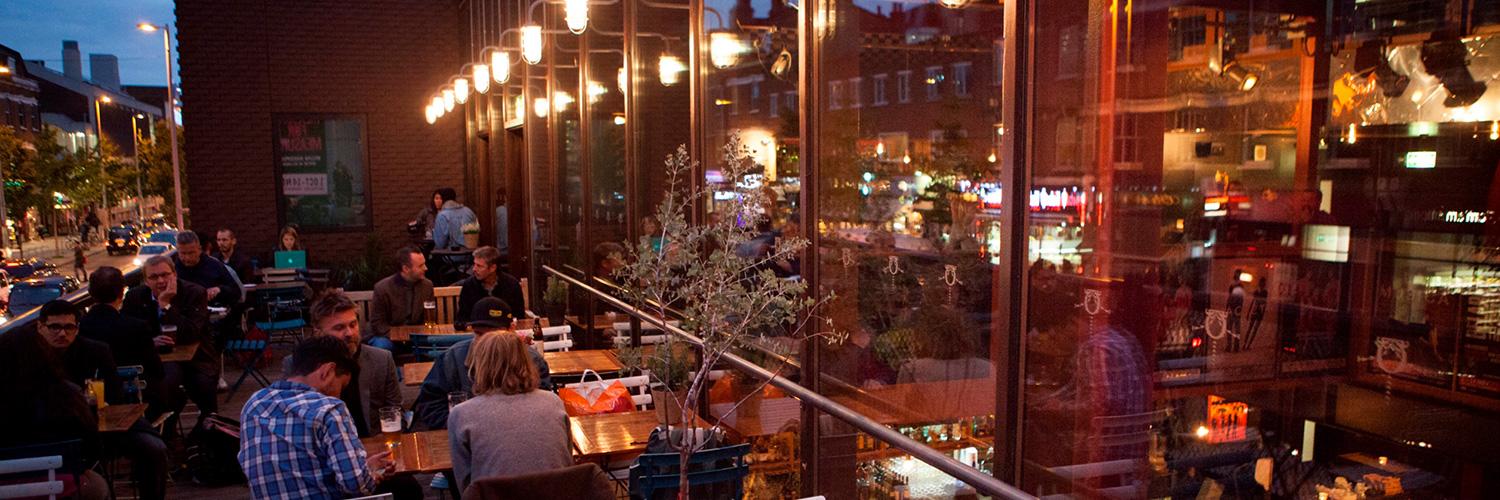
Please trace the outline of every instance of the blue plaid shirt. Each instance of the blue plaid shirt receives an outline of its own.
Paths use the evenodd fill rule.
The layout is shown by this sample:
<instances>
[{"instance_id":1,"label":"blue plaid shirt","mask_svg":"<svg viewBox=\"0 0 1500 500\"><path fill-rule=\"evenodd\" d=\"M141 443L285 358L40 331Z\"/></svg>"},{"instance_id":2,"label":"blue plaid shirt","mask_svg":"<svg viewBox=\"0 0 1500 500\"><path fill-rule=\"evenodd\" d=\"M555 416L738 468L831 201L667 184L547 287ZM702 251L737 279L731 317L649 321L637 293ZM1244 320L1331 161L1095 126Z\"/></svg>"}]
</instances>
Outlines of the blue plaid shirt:
<instances>
[{"instance_id":1,"label":"blue plaid shirt","mask_svg":"<svg viewBox=\"0 0 1500 500\"><path fill-rule=\"evenodd\" d=\"M366 465L366 453L359 439L350 414L341 399L323 395L307 385L283 380L257 391L246 403L241 413L242 431L238 460L247 477L253 497L257 499L336 499L367 494L375 489L376 481Z\"/></svg>"}]
</instances>

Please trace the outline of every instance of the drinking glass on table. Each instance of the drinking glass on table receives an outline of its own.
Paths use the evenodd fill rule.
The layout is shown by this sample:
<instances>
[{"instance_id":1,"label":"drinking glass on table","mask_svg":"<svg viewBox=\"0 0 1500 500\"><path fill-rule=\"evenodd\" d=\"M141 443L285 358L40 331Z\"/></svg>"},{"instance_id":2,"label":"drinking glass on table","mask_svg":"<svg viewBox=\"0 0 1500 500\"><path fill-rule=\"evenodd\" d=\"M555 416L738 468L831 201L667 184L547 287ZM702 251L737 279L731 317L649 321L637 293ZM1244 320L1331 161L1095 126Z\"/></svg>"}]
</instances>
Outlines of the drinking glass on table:
<instances>
[{"instance_id":1,"label":"drinking glass on table","mask_svg":"<svg viewBox=\"0 0 1500 500\"><path fill-rule=\"evenodd\" d=\"M172 339L175 341L178 329L177 325L173 324L162 324L160 328L161 332L161 335ZM175 343L172 345L166 345L158 347L158 353L170 353L173 351Z\"/></svg>"},{"instance_id":2,"label":"drinking glass on table","mask_svg":"<svg viewBox=\"0 0 1500 500\"><path fill-rule=\"evenodd\" d=\"M426 328L431 329L437 326L437 302L434 300L423 301L424 315L424 324Z\"/></svg>"},{"instance_id":3,"label":"drinking glass on table","mask_svg":"<svg viewBox=\"0 0 1500 500\"><path fill-rule=\"evenodd\" d=\"M395 406L390 406L379 409L381 432L389 434L399 434L403 429L403 411L401 407Z\"/></svg>"}]
</instances>

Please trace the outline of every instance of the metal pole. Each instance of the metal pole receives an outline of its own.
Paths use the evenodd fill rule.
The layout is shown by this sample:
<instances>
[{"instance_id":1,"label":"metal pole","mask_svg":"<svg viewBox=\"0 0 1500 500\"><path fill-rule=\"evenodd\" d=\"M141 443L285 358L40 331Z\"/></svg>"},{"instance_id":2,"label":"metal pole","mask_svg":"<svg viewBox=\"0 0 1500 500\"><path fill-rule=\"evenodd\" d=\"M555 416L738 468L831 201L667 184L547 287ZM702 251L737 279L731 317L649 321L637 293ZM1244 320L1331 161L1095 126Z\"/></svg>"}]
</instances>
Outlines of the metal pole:
<instances>
[{"instance_id":1,"label":"metal pole","mask_svg":"<svg viewBox=\"0 0 1500 500\"><path fill-rule=\"evenodd\" d=\"M94 102L96 114L96 152L99 156L101 164L101 191L102 195L101 206L104 212L104 226L108 228L111 215L108 198L107 171L104 164L102 145L103 138L102 125L101 98L96 98Z\"/></svg>"},{"instance_id":2,"label":"metal pole","mask_svg":"<svg viewBox=\"0 0 1500 500\"><path fill-rule=\"evenodd\" d=\"M170 23L162 26L167 81L165 114L168 121L171 139L174 197L177 227L178 231L185 228L183 210L178 147L178 132L175 117L175 89L170 40Z\"/></svg>"},{"instance_id":3,"label":"metal pole","mask_svg":"<svg viewBox=\"0 0 1500 500\"><path fill-rule=\"evenodd\" d=\"M144 221L143 203L144 199L143 192L142 180L145 171L139 160L139 140L140 136L137 124L137 119L145 116L141 114L134 114L132 118L133 155L135 160L135 165L137 169L137 198L136 202L137 222Z\"/></svg>"},{"instance_id":4,"label":"metal pole","mask_svg":"<svg viewBox=\"0 0 1500 500\"><path fill-rule=\"evenodd\" d=\"M9 233L9 222L5 196L4 181L3 164L0 164L0 257L9 257L10 242Z\"/></svg>"}]
</instances>

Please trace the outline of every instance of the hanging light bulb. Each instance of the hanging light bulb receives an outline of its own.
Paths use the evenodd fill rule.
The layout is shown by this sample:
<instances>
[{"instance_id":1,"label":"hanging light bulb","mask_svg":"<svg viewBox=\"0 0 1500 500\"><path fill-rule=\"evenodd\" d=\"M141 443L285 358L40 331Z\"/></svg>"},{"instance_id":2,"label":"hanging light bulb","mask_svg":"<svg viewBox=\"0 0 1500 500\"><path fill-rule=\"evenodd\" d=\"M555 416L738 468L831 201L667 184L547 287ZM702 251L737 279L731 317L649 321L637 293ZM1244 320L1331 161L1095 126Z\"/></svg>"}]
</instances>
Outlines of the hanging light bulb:
<instances>
[{"instance_id":1,"label":"hanging light bulb","mask_svg":"<svg viewBox=\"0 0 1500 500\"><path fill-rule=\"evenodd\" d=\"M590 104L599 102L603 95L608 94L608 89L601 83L593 81L588 81L586 89Z\"/></svg>"},{"instance_id":2,"label":"hanging light bulb","mask_svg":"<svg viewBox=\"0 0 1500 500\"><path fill-rule=\"evenodd\" d=\"M547 118L551 106L547 98L538 98L534 100L533 111L538 118Z\"/></svg>"},{"instance_id":3,"label":"hanging light bulb","mask_svg":"<svg viewBox=\"0 0 1500 500\"><path fill-rule=\"evenodd\" d=\"M996 163L998 158L995 152L991 151L988 156L987 159L989 163Z\"/></svg>"},{"instance_id":4,"label":"hanging light bulb","mask_svg":"<svg viewBox=\"0 0 1500 500\"><path fill-rule=\"evenodd\" d=\"M481 94L486 94L490 88L491 76L489 65L482 63L477 63L472 65L473 84L476 91Z\"/></svg>"},{"instance_id":5,"label":"hanging light bulb","mask_svg":"<svg viewBox=\"0 0 1500 500\"><path fill-rule=\"evenodd\" d=\"M613 123L618 126L623 126L626 122L625 116L621 113L615 113L613 116Z\"/></svg>"},{"instance_id":6,"label":"hanging light bulb","mask_svg":"<svg viewBox=\"0 0 1500 500\"><path fill-rule=\"evenodd\" d=\"M725 69L735 65L740 57L746 50L745 45L736 33L719 31L710 33L709 38L710 59L713 65L720 69Z\"/></svg>"},{"instance_id":7,"label":"hanging light bulb","mask_svg":"<svg viewBox=\"0 0 1500 500\"><path fill-rule=\"evenodd\" d=\"M1492 121L1490 129L1489 139L1493 141L1500 140L1500 121Z\"/></svg>"},{"instance_id":8,"label":"hanging light bulb","mask_svg":"<svg viewBox=\"0 0 1500 500\"><path fill-rule=\"evenodd\" d=\"M470 94L470 87L469 82L466 78L460 77L455 79L454 84L455 98L457 103L461 104L467 102Z\"/></svg>"},{"instance_id":9,"label":"hanging light bulb","mask_svg":"<svg viewBox=\"0 0 1500 500\"><path fill-rule=\"evenodd\" d=\"M680 80L680 74L687 69L680 57L665 54L660 56L658 66L660 83L665 86L671 86L677 84Z\"/></svg>"},{"instance_id":10,"label":"hanging light bulb","mask_svg":"<svg viewBox=\"0 0 1500 500\"><path fill-rule=\"evenodd\" d=\"M424 109L425 117L427 124L434 124L438 116L432 104L428 104Z\"/></svg>"},{"instance_id":11,"label":"hanging light bulb","mask_svg":"<svg viewBox=\"0 0 1500 500\"><path fill-rule=\"evenodd\" d=\"M456 105L456 99L454 89L450 87L445 87L442 91L443 108L447 111L452 111Z\"/></svg>"},{"instance_id":12,"label":"hanging light bulb","mask_svg":"<svg viewBox=\"0 0 1500 500\"><path fill-rule=\"evenodd\" d=\"M518 94L519 95L514 96L512 109L516 118L524 119L524 101L523 96Z\"/></svg>"},{"instance_id":13,"label":"hanging light bulb","mask_svg":"<svg viewBox=\"0 0 1500 500\"><path fill-rule=\"evenodd\" d=\"M905 153L902 159L903 164L910 164L912 160L909 154L910 153Z\"/></svg>"},{"instance_id":14,"label":"hanging light bulb","mask_svg":"<svg viewBox=\"0 0 1500 500\"><path fill-rule=\"evenodd\" d=\"M626 68L622 66L618 69L617 74L617 88L623 93L627 91L627 79Z\"/></svg>"},{"instance_id":15,"label":"hanging light bulb","mask_svg":"<svg viewBox=\"0 0 1500 500\"><path fill-rule=\"evenodd\" d=\"M1357 141L1357 125L1351 123L1348 127L1348 132L1346 140L1346 144L1355 144Z\"/></svg>"},{"instance_id":16,"label":"hanging light bulb","mask_svg":"<svg viewBox=\"0 0 1500 500\"><path fill-rule=\"evenodd\" d=\"M508 52L497 50L491 54L491 63L490 65L494 82L504 84L509 80L511 62Z\"/></svg>"},{"instance_id":17,"label":"hanging light bulb","mask_svg":"<svg viewBox=\"0 0 1500 500\"><path fill-rule=\"evenodd\" d=\"M588 0L564 0L564 7L565 21L569 31L576 35L581 34L586 30L588 22Z\"/></svg>"},{"instance_id":18,"label":"hanging light bulb","mask_svg":"<svg viewBox=\"0 0 1500 500\"><path fill-rule=\"evenodd\" d=\"M567 109L567 107L575 102L574 98L568 93L564 91L554 91L552 98L553 110L560 113Z\"/></svg>"},{"instance_id":19,"label":"hanging light bulb","mask_svg":"<svg viewBox=\"0 0 1500 500\"><path fill-rule=\"evenodd\" d=\"M946 8L955 9L961 8L966 6L969 2L969 0L939 0L939 3Z\"/></svg>"},{"instance_id":20,"label":"hanging light bulb","mask_svg":"<svg viewBox=\"0 0 1500 500\"><path fill-rule=\"evenodd\" d=\"M526 63L534 65L539 63L542 57L542 28L538 25L528 25L521 28L521 40L522 56Z\"/></svg>"},{"instance_id":21,"label":"hanging light bulb","mask_svg":"<svg viewBox=\"0 0 1500 500\"><path fill-rule=\"evenodd\" d=\"M881 141L877 142L876 149L876 157L884 157L886 153L886 148L884 143L885 142Z\"/></svg>"},{"instance_id":22,"label":"hanging light bulb","mask_svg":"<svg viewBox=\"0 0 1500 500\"><path fill-rule=\"evenodd\" d=\"M445 102L441 96L434 96L430 105L434 112L436 117L442 117L446 112Z\"/></svg>"}]
</instances>

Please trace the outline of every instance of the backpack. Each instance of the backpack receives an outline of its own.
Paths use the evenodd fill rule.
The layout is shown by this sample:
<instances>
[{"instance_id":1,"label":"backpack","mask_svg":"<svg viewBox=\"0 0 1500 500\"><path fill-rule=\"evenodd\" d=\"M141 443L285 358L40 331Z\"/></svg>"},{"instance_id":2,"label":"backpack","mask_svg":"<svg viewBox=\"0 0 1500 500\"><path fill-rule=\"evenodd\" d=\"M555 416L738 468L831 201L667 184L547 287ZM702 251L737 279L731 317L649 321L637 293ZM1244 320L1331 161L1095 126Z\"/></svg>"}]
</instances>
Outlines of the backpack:
<instances>
[{"instance_id":1,"label":"backpack","mask_svg":"<svg viewBox=\"0 0 1500 500\"><path fill-rule=\"evenodd\" d=\"M189 435L186 463L187 468L195 482L207 486L216 487L246 483L246 478L237 460L237 455L240 444L240 421L209 413Z\"/></svg>"}]
</instances>

